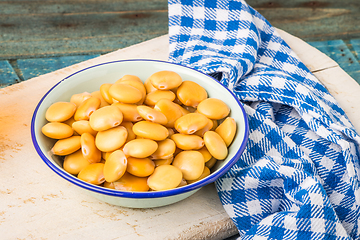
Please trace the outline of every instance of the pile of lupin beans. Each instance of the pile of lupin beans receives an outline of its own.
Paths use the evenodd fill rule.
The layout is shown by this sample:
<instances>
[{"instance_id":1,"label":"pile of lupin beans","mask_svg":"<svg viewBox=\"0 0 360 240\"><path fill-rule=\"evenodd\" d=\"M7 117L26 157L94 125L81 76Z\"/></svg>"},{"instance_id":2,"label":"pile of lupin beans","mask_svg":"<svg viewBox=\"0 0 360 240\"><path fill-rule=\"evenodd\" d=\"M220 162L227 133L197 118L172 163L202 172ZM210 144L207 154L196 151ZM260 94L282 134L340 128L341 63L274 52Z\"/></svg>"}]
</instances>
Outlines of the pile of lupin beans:
<instances>
[{"instance_id":1,"label":"pile of lupin beans","mask_svg":"<svg viewBox=\"0 0 360 240\"><path fill-rule=\"evenodd\" d=\"M63 156L63 168L69 173L86 182L105 187L125 191L157 191L171 189L195 182L209 175L211 169L217 161L225 159L228 153L228 147L233 140L236 132L236 123L233 118L229 117L230 109L223 101L215 98L209 98L205 89L193 81L185 81L176 73L172 71L159 71L150 76L144 83L135 75L125 75L114 83L106 83L101 85L99 90L91 93L85 92L72 95L70 102L56 102L47 109L46 114L47 124L42 127L43 134L50 138L57 140L51 150L54 155Z\"/></svg>"}]
</instances>

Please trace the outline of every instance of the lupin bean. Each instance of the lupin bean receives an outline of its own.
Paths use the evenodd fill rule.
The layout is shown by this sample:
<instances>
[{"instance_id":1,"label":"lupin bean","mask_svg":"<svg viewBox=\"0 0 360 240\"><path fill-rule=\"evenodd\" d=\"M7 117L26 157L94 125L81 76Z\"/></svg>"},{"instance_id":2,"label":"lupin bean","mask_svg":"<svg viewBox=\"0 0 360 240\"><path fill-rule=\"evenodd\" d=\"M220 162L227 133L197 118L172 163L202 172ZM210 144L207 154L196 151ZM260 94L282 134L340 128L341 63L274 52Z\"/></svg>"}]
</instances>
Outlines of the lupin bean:
<instances>
[{"instance_id":1,"label":"lupin bean","mask_svg":"<svg viewBox=\"0 0 360 240\"><path fill-rule=\"evenodd\" d=\"M73 129L68 125L64 123L56 122L50 122L48 123L42 127L42 133L46 136L53 139L62 139L70 137L73 135Z\"/></svg>"},{"instance_id":2,"label":"lupin bean","mask_svg":"<svg viewBox=\"0 0 360 240\"><path fill-rule=\"evenodd\" d=\"M172 165L180 169L183 174L183 178L186 180L194 180L199 178L203 172L205 164L203 156L200 152L196 151L182 151L175 157L173 162Z\"/></svg>"},{"instance_id":3,"label":"lupin bean","mask_svg":"<svg viewBox=\"0 0 360 240\"><path fill-rule=\"evenodd\" d=\"M99 185L106 181L105 180L104 173L103 174L104 164L102 163L92 163L94 164L90 164L82 169L79 173L78 176L78 178L86 182L97 185Z\"/></svg>"},{"instance_id":4,"label":"lupin bean","mask_svg":"<svg viewBox=\"0 0 360 240\"><path fill-rule=\"evenodd\" d=\"M158 89L161 90L169 90L180 86L182 82L182 79L180 75L175 72L171 71L160 71L155 73L150 76L150 80L153 86Z\"/></svg>"},{"instance_id":5,"label":"lupin bean","mask_svg":"<svg viewBox=\"0 0 360 240\"><path fill-rule=\"evenodd\" d=\"M200 102L206 99L208 95L206 91L203 87L196 83L191 81L183 81L181 85L178 88L176 93L179 100L186 106L190 106L196 108Z\"/></svg>"},{"instance_id":6,"label":"lupin bean","mask_svg":"<svg viewBox=\"0 0 360 240\"><path fill-rule=\"evenodd\" d=\"M87 120L80 120L72 123L72 127L74 131L81 135L86 132L87 132L93 135L94 137L97 133L97 131L93 130L90 125L90 122Z\"/></svg>"},{"instance_id":7,"label":"lupin bean","mask_svg":"<svg viewBox=\"0 0 360 240\"><path fill-rule=\"evenodd\" d=\"M230 117L227 117L215 130L222 138L225 142L227 146L228 147L229 147L233 140L235 136L237 127L234 119Z\"/></svg>"},{"instance_id":8,"label":"lupin bean","mask_svg":"<svg viewBox=\"0 0 360 240\"><path fill-rule=\"evenodd\" d=\"M118 107L121 112L122 112L123 116L123 121L134 122L140 121L143 120L143 119L137 110L137 105L135 104L129 104L117 102L118 103L113 103L112 106Z\"/></svg>"},{"instance_id":9,"label":"lupin bean","mask_svg":"<svg viewBox=\"0 0 360 240\"><path fill-rule=\"evenodd\" d=\"M91 94L87 92L82 92L84 93L75 94L71 96L70 102L75 104L76 106L80 106L81 103L92 96Z\"/></svg>"},{"instance_id":10,"label":"lupin bean","mask_svg":"<svg viewBox=\"0 0 360 240\"><path fill-rule=\"evenodd\" d=\"M63 168L69 173L75 175L76 175L84 168L89 165L90 165L90 162L86 159L84 157L81 150L79 150L75 152L64 157Z\"/></svg>"},{"instance_id":11,"label":"lupin bean","mask_svg":"<svg viewBox=\"0 0 360 240\"><path fill-rule=\"evenodd\" d=\"M100 99L99 99L95 97L91 97L87 99L80 104L75 113L74 118L76 121L83 120L89 120L91 114L100 107L101 102Z\"/></svg>"},{"instance_id":12,"label":"lupin bean","mask_svg":"<svg viewBox=\"0 0 360 240\"><path fill-rule=\"evenodd\" d=\"M144 158L148 157L156 151L158 147L158 145L156 141L149 139L135 139L126 143L123 148L125 155L134 157L139 158Z\"/></svg>"},{"instance_id":13,"label":"lupin bean","mask_svg":"<svg viewBox=\"0 0 360 240\"><path fill-rule=\"evenodd\" d=\"M166 190L176 188L181 182L183 178L183 175L180 169L172 165L161 165L157 167L156 167L153 174L149 177L148 178L147 183L150 188L157 191Z\"/></svg>"},{"instance_id":14,"label":"lupin bean","mask_svg":"<svg viewBox=\"0 0 360 240\"><path fill-rule=\"evenodd\" d=\"M141 92L136 88L128 84L116 83L117 84L113 84L109 89L109 92L112 97L120 102L125 103L135 104L141 100L143 96Z\"/></svg>"},{"instance_id":15,"label":"lupin bean","mask_svg":"<svg viewBox=\"0 0 360 240\"><path fill-rule=\"evenodd\" d=\"M228 154L228 150L226 145L224 141L219 134L214 131L209 131L204 134L204 139L205 145L208 150L213 157L219 160L221 160L225 159Z\"/></svg>"},{"instance_id":16,"label":"lupin bean","mask_svg":"<svg viewBox=\"0 0 360 240\"><path fill-rule=\"evenodd\" d=\"M141 117L146 120L149 121L160 124L164 125L168 122L166 116L162 113L150 107L143 105L139 106L137 106L137 110Z\"/></svg>"},{"instance_id":17,"label":"lupin bean","mask_svg":"<svg viewBox=\"0 0 360 240\"><path fill-rule=\"evenodd\" d=\"M133 131L137 136L154 140L156 141L160 141L164 140L168 137L169 133L167 128L160 124L146 121L142 121L135 123L133 127Z\"/></svg>"},{"instance_id":18,"label":"lupin bean","mask_svg":"<svg viewBox=\"0 0 360 240\"><path fill-rule=\"evenodd\" d=\"M199 104L197 108L197 111L202 114L211 119L219 120L220 119L224 118L229 115L230 111L230 109L222 100L214 98L208 98L199 103Z\"/></svg>"},{"instance_id":19,"label":"lupin bean","mask_svg":"<svg viewBox=\"0 0 360 240\"><path fill-rule=\"evenodd\" d=\"M171 138L175 143L177 147L183 150L196 150L202 148L204 145L204 140L200 137L196 135L190 135L177 133L177 134L172 135Z\"/></svg>"},{"instance_id":20,"label":"lupin bean","mask_svg":"<svg viewBox=\"0 0 360 240\"><path fill-rule=\"evenodd\" d=\"M158 142L158 147L156 151L150 156L153 159L168 159L172 157L175 151L176 147L176 145L174 141L170 139L165 139L165 140Z\"/></svg>"},{"instance_id":21,"label":"lupin bean","mask_svg":"<svg viewBox=\"0 0 360 240\"><path fill-rule=\"evenodd\" d=\"M147 177L153 173L155 168L155 165L153 161L148 158L139 158L129 157L127 158L128 162L126 171L135 176L140 177Z\"/></svg>"},{"instance_id":22,"label":"lupin bean","mask_svg":"<svg viewBox=\"0 0 360 240\"><path fill-rule=\"evenodd\" d=\"M47 110L45 114L45 118L50 122L63 122L69 119L73 116L77 109L77 107L74 103L66 102L55 102L57 103L53 103Z\"/></svg>"},{"instance_id":23,"label":"lupin bean","mask_svg":"<svg viewBox=\"0 0 360 240\"><path fill-rule=\"evenodd\" d=\"M128 133L127 132L126 128L122 126L118 126L104 131L98 132L95 139L96 147L100 150L104 152L109 152L114 151L118 149L123 146L126 141Z\"/></svg>"},{"instance_id":24,"label":"lupin bean","mask_svg":"<svg viewBox=\"0 0 360 240\"><path fill-rule=\"evenodd\" d=\"M161 99L155 104L154 109L158 110L159 111L165 115L168 121L166 125L165 126L170 128L174 127L174 125L175 121L183 115L182 112L175 103L167 99Z\"/></svg>"},{"instance_id":25,"label":"lupin bean","mask_svg":"<svg viewBox=\"0 0 360 240\"><path fill-rule=\"evenodd\" d=\"M177 119L174 124L175 129L180 133L187 134L192 134L199 130L203 128L208 124L209 124L209 119L203 115L198 113L189 113Z\"/></svg>"},{"instance_id":26,"label":"lupin bean","mask_svg":"<svg viewBox=\"0 0 360 240\"><path fill-rule=\"evenodd\" d=\"M108 183L110 182L104 182L104 187L110 188L123 191L140 192L144 192L149 190L149 187L147 183L147 177L138 177L134 176L129 173L125 172L123 176L118 180L114 182Z\"/></svg>"},{"instance_id":27,"label":"lupin bean","mask_svg":"<svg viewBox=\"0 0 360 240\"><path fill-rule=\"evenodd\" d=\"M81 147L80 136L73 136L65 139L61 139L56 142L51 150L52 153L56 155L63 156L68 155L80 149Z\"/></svg>"},{"instance_id":28,"label":"lupin bean","mask_svg":"<svg viewBox=\"0 0 360 240\"><path fill-rule=\"evenodd\" d=\"M89 133L83 133L80 140L81 142L81 148L84 158L88 160L91 163L97 163L101 161L101 157L102 155L100 150L96 147L95 142L95 137Z\"/></svg>"},{"instance_id":29,"label":"lupin bean","mask_svg":"<svg viewBox=\"0 0 360 240\"><path fill-rule=\"evenodd\" d=\"M123 115L119 108L118 108L114 106L106 106L98 109L91 114L89 121L91 128L96 131L104 131L109 129L120 125L123 119Z\"/></svg>"},{"instance_id":30,"label":"lupin bean","mask_svg":"<svg viewBox=\"0 0 360 240\"><path fill-rule=\"evenodd\" d=\"M126 170L127 166L127 161L128 161L123 151L119 150L116 150L110 154L105 162L103 171L104 177L107 182L113 182L119 180L124 174Z\"/></svg>"}]
</instances>

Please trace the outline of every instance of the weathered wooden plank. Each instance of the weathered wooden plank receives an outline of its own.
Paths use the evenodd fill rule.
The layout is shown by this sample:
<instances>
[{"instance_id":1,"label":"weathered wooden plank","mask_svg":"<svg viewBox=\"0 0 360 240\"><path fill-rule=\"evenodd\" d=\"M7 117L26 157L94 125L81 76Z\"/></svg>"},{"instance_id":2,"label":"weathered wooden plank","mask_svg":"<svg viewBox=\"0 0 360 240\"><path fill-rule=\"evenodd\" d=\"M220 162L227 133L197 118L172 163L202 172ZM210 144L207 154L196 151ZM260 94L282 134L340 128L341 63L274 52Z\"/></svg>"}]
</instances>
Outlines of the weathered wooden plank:
<instances>
[{"instance_id":1,"label":"weathered wooden plank","mask_svg":"<svg viewBox=\"0 0 360 240\"><path fill-rule=\"evenodd\" d=\"M35 77L64 68L68 66L100 56L101 55L82 55L78 56L68 56L52 58L43 58L25 59L21 59L17 61L18 66L21 72L24 79L25 80Z\"/></svg>"},{"instance_id":2,"label":"weathered wooden plank","mask_svg":"<svg viewBox=\"0 0 360 240\"><path fill-rule=\"evenodd\" d=\"M15 71L12 67L10 63L7 61L0 61L0 88L2 88L16 83L20 82L20 80Z\"/></svg>"},{"instance_id":3,"label":"weathered wooden plank","mask_svg":"<svg viewBox=\"0 0 360 240\"><path fill-rule=\"evenodd\" d=\"M123 48L163 35L162 32L154 31L145 35L128 33L109 36L94 36L84 37L80 39L70 39L66 38L56 39L27 40L16 42L8 42L0 43L0 59L36 58L37 57L51 57L84 54L103 54Z\"/></svg>"},{"instance_id":4,"label":"weathered wooden plank","mask_svg":"<svg viewBox=\"0 0 360 240\"><path fill-rule=\"evenodd\" d=\"M36 2L35 6L39 5L37 9L23 13L18 13L0 14L0 59L14 59L32 56L33 57L56 56L67 55L77 53L102 53L116 50L125 47L156 37L166 34L168 31L168 26L167 3L160 5L164 2L156 1L155 7L152 6L152 2L146 3L138 0L136 4L129 1L119 1L116 6L110 12L109 10L114 2L109 1L105 1L108 6L95 11L99 4L98 2L90 1L88 5L86 1L77 1L77 8L80 10L82 5L86 5L86 11L82 10L76 11L70 8L70 2L67 2L68 6L60 8L61 11L55 11L57 7L51 6L50 10L44 9L39 6L45 2ZM10 1L5 3L10 5ZM0 2L0 9L2 9ZM54 1L52 3L56 5Z\"/></svg>"},{"instance_id":5,"label":"weathered wooden plank","mask_svg":"<svg viewBox=\"0 0 360 240\"><path fill-rule=\"evenodd\" d=\"M349 41L351 45L355 52L355 55L360 62L360 39L352 39Z\"/></svg>"},{"instance_id":6,"label":"weathered wooden plank","mask_svg":"<svg viewBox=\"0 0 360 240\"><path fill-rule=\"evenodd\" d=\"M259 12L273 25L306 41L321 41L339 39L347 40L356 38L360 38L360 30L357 23L360 22L360 1L356 0L344 0L340 1L336 0L323 0L315 1L297 0L289 1L275 0L271 1L267 0L247 0L250 6L254 7Z\"/></svg>"},{"instance_id":7,"label":"weathered wooden plank","mask_svg":"<svg viewBox=\"0 0 360 240\"><path fill-rule=\"evenodd\" d=\"M60 0L62 1L54 0L49 0L45 1L39 0L0 0L0 15L6 14L10 15L29 14L64 13L97 12L105 12L128 11L151 10L167 10L167 0L133 0L129 1L109 0Z\"/></svg>"},{"instance_id":8,"label":"weathered wooden plank","mask_svg":"<svg viewBox=\"0 0 360 240\"><path fill-rule=\"evenodd\" d=\"M309 44L318 49L327 55L338 63L340 67L344 70L353 78L359 83L360 83L360 65L357 58L354 55L347 46L345 42L342 40L331 40L333 41L313 42L309 42Z\"/></svg>"}]
</instances>

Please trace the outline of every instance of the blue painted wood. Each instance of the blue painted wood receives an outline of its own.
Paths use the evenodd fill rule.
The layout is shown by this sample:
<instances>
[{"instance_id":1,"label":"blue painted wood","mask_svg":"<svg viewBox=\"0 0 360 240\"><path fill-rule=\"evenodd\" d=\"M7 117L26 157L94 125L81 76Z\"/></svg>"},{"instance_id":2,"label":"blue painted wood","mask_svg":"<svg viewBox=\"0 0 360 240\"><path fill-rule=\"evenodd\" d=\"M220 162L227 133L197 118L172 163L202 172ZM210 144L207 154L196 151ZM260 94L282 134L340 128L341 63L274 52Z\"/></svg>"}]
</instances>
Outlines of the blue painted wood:
<instances>
[{"instance_id":1,"label":"blue painted wood","mask_svg":"<svg viewBox=\"0 0 360 240\"><path fill-rule=\"evenodd\" d=\"M322 52L331 58L338 63L341 68L345 71L360 84L360 64L358 59L357 58L351 51L343 40L331 40L333 41L310 42L308 42L308 43Z\"/></svg>"},{"instance_id":2,"label":"blue painted wood","mask_svg":"<svg viewBox=\"0 0 360 240\"><path fill-rule=\"evenodd\" d=\"M360 62L360 39L353 39L349 41L351 45L355 52L355 55Z\"/></svg>"},{"instance_id":3,"label":"blue painted wood","mask_svg":"<svg viewBox=\"0 0 360 240\"><path fill-rule=\"evenodd\" d=\"M20 79L17 75L15 71L9 62L4 60L5 61L0 61L0 88L2 88L16 83L20 82Z\"/></svg>"},{"instance_id":4,"label":"blue painted wood","mask_svg":"<svg viewBox=\"0 0 360 240\"><path fill-rule=\"evenodd\" d=\"M67 67L80 62L100 56L99 53L95 55L87 55L69 56L49 58L45 58L23 59L19 59L17 62L19 68L25 80L35 77Z\"/></svg>"}]
</instances>

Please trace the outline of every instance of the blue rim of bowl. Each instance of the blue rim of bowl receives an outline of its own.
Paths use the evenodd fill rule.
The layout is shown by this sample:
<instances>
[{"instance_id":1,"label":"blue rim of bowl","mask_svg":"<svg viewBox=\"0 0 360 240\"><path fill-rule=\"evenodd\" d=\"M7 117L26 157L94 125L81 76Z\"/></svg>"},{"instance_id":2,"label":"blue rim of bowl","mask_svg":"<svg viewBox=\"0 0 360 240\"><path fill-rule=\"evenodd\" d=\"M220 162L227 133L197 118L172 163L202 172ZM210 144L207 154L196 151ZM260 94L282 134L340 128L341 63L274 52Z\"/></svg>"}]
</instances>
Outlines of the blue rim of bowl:
<instances>
[{"instance_id":1,"label":"blue rim of bowl","mask_svg":"<svg viewBox=\"0 0 360 240\"><path fill-rule=\"evenodd\" d=\"M235 95L218 81L212 77L200 71L183 65L160 60L140 59L131 59L127 60L120 60L107 62L94 65L80 70L66 77L53 86L40 100L34 111L31 122L31 138L36 151L48 167L61 177L70 182L82 188L93 192L117 197L132 198L139 198L143 199L150 198L169 197L175 195L180 194L199 189L202 187L215 181L226 173L238 160L245 149L248 138L249 130L248 119L242 104ZM205 75L208 77L213 79L221 87L226 89L233 97L241 108L245 124L245 128L244 137L242 142L233 158L229 160L227 164L207 177L194 183L174 189L158 191L140 192L133 192L116 190L91 184L81 180L62 169L50 160L42 151L36 140L35 129L35 122L38 110L47 95L62 82L69 78L86 70L104 65L122 62L129 62L131 61L143 61L156 62L175 65L195 71Z\"/></svg>"}]
</instances>

